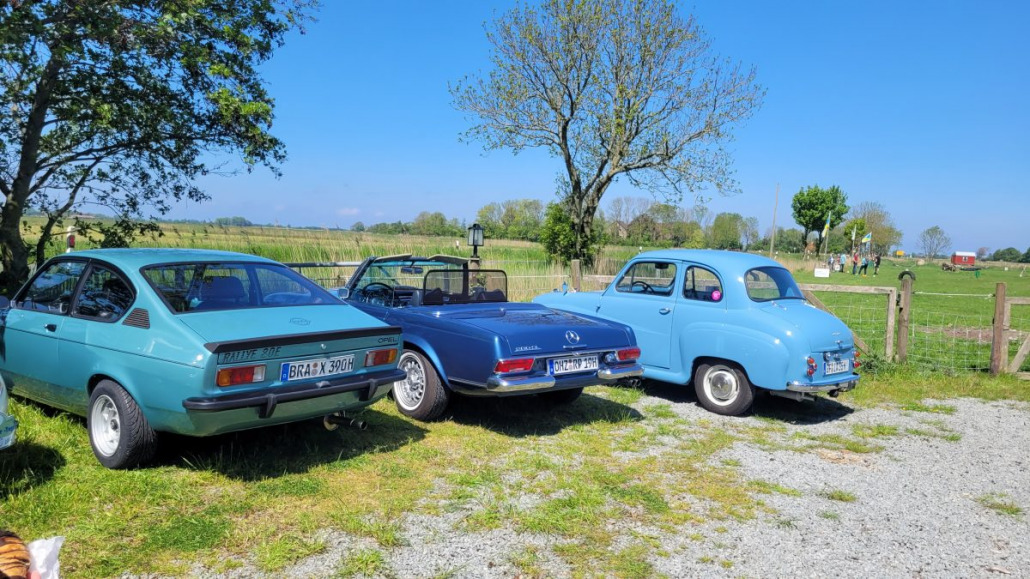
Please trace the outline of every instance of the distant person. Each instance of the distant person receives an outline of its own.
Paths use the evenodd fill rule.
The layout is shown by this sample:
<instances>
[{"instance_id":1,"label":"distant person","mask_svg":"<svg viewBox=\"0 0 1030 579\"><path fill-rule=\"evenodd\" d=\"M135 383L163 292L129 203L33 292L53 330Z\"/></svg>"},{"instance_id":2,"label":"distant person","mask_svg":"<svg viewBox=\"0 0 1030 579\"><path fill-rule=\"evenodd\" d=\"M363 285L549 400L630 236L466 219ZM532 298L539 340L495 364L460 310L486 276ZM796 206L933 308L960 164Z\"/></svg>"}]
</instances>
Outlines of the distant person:
<instances>
[{"instance_id":1,"label":"distant person","mask_svg":"<svg viewBox=\"0 0 1030 579\"><path fill-rule=\"evenodd\" d=\"M869 261L867 257L863 256L861 259L861 264L859 270L859 274L864 277L867 275Z\"/></svg>"},{"instance_id":2,"label":"distant person","mask_svg":"<svg viewBox=\"0 0 1030 579\"><path fill-rule=\"evenodd\" d=\"M881 256L878 252L875 256L874 261L874 277L877 276L881 261Z\"/></svg>"},{"instance_id":3,"label":"distant person","mask_svg":"<svg viewBox=\"0 0 1030 579\"><path fill-rule=\"evenodd\" d=\"M828 267L830 271L833 271L835 263L835 256L831 253L828 258Z\"/></svg>"},{"instance_id":4,"label":"distant person","mask_svg":"<svg viewBox=\"0 0 1030 579\"><path fill-rule=\"evenodd\" d=\"M852 275L856 275L858 266L859 260L859 256L858 252L854 252L852 258Z\"/></svg>"},{"instance_id":5,"label":"distant person","mask_svg":"<svg viewBox=\"0 0 1030 579\"><path fill-rule=\"evenodd\" d=\"M845 253L842 252L839 257L839 261L838 265L841 273L845 272L846 261L846 257Z\"/></svg>"}]
</instances>

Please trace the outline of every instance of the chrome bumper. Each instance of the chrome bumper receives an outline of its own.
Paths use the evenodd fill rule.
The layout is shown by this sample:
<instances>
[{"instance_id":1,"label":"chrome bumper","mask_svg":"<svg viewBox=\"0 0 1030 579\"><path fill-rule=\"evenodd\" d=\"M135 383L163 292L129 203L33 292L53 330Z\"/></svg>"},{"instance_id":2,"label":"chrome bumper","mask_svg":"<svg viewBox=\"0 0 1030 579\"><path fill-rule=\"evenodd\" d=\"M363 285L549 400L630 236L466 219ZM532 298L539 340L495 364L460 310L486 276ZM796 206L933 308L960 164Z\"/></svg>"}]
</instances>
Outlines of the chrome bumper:
<instances>
[{"instance_id":1,"label":"chrome bumper","mask_svg":"<svg viewBox=\"0 0 1030 579\"><path fill-rule=\"evenodd\" d=\"M557 383L556 377L548 375L544 376L504 377L494 375L488 378L486 384L486 389L491 392L502 393L532 390L545 390L554 387ZM643 375L643 368L638 364L599 369L593 376L602 381L612 381ZM568 375L572 378L582 382L588 375L579 375Z\"/></svg>"},{"instance_id":2,"label":"chrome bumper","mask_svg":"<svg viewBox=\"0 0 1030 579\"><path fill-rule=\"evenodd\" d=\"M795 392L810 393L816 393L836 391L848 391L854 389L857 385L859 379L859 375L852 375L848 380L826 384L805 384L795 381L787 384L786 390Z\"/></svg>"}]
</instances>

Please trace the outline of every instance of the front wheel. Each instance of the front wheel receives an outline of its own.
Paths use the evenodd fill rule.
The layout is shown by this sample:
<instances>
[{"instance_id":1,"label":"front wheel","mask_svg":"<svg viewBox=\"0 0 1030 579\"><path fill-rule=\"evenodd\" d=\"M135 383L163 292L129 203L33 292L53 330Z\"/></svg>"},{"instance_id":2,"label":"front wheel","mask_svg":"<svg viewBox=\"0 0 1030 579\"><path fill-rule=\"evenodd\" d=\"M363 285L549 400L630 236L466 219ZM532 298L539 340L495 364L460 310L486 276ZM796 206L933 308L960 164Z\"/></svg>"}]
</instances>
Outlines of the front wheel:
<instances>
[{"instance_id":1,"label":"front wheel","mask_svg":"<svg viewBox=\"0 0 1030 579\"><path fill-rule=\"evenodd\" d=\"M718 414L732 416L741 415L751 408L754 400L754 389L741 369L735 366L724 363L700 364L694 376L694 386L699 402L705 409Z\"/></svg>"},{"instance_id":2,"label":"front wheel","mask_svg":"<svg viewBox=\"0 0 1030 579\"><path fill-rule=\"evenodd\" d=\"M394 383L393 392L397 408L404 415L423 421L430 421L440 417L446 408L449 400L449 393L443 385L439 375L429 360L418 351L404 349L397 366L408 374L405 379Z\"/></svg>"},{"instance_id":3,"label":"front wheel","mask_svg":"<svg viewBox=\"0 0 1030 579\"><path fill-rule=\"evenodd\" d=\"M99 383L91 395L87 417L87 427L92 448L99 462L109 469L122 469L137 466L149 460L153 455L156 448L156 434L151 428L141 410L129 394L118 384L108 379Z\"/></svg>"}]
</instances>

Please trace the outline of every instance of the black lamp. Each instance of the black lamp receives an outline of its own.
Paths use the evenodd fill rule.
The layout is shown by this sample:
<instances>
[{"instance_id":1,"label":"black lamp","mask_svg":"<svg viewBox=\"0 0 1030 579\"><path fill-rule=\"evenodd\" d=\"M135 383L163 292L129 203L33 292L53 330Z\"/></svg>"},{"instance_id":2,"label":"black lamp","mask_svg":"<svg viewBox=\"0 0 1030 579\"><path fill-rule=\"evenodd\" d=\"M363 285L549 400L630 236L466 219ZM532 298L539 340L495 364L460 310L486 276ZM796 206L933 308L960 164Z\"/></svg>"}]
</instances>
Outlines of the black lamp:
<instances>
[{"instance_id":1,"label":"black lamp","mask_svg":"<svg viewBox=\"0 0 1030 579\"><path fill-rule=\"evenodd\" d=\"M484 244L484 230L482 226L476 223L469 227L468 228L468 245L473 246L473 258L478 260L478 247L483 246Z\"/></svg>"}]
</instances>

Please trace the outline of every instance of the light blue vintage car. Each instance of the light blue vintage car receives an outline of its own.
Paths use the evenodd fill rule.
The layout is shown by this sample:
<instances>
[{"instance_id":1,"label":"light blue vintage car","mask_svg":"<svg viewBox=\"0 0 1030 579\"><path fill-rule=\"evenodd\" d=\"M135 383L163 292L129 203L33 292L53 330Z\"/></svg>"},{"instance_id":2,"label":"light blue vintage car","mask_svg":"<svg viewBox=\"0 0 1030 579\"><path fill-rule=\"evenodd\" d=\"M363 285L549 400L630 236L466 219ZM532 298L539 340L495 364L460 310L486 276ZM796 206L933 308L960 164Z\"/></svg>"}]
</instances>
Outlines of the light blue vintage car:
<instances>
[{"instance_id":1,"label":"light blue vintage car","mask_svg":"<svg viewBox=\"0 0 1030 579\"><path fill-rule=\"evenodd\" d=\"M642 253L630 260L607 289L599 292L555 292L536 297L533 301L556 308L626 323L632 327L642 351L640 360L646 378L679 384L693 384L702 407L719 414L738 415L751 408L756 387L787 398L803 399L821 391L833 395L855 388L859 379L857 355L851 331L842 321L808 303L788 270L772 259L739 252L673 249Z\"/></svg>"},{"instance_id":2,"label":"light blue vintage car","mask_svg":"<svg viewBox=\"0 0 1030 579\"><path fill-rule=\"evenodd\" d=\"M401 344L400 331L342 302L313 282L275 261L238 253L171 249L115 249L82 251L57 257L47 261L10 302L0 297L0 373L13 394L85 416L95 457L108 468L132 467L149 459L154 451L157 431L204 436L324 416L329 427L343 420L341 412L365 407L387 394L395 381L406 378L397 367Z\"/></svg>"}]
</instances>

